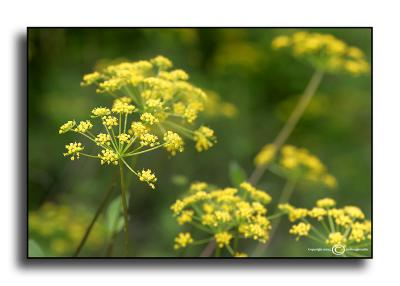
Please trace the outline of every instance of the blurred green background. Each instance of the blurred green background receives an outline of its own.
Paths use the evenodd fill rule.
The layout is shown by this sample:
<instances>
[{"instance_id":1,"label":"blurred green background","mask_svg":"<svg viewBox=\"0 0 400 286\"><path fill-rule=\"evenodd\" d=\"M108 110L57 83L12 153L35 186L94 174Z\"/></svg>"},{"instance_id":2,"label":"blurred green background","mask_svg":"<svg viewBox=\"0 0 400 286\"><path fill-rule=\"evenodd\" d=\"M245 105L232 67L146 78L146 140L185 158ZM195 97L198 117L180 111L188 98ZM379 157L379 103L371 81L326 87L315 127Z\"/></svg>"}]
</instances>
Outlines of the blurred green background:
<instances>
[{"instance_id":1,"label":"blurred green background","mask_svg":"<svg viewBox=\"0 0 400 286\"><path fill-rule=\"evenodd\" d=\"M202 180L221 186L230 186L228 171L230 162L237 161L249 174L253 169L253 158L264 144L272 142L292 110L313 72L312 68L286 54L271 50L271 40L277 35L294 33L299 29L259 28L253 29L60 29L33 28L28 30L29 148L29 189L30 235L43 249L47 256L71 255L80 239L76 233L82 233L114 178L114 169L101 166L97 161L84 158L73 162L63 157L64 145L74 139L70 134L58 136L58 127L69 119L85 119L93 107L111 103L111 97L96 94L93 87L82 88L80 84L83 74L91 72L95 66L117 60L134 60L148 59L160 54L172 59L175 67L184 69L189 73L192 83L204 89L215 91L224 102L232 103L236 108L236 117L208 116L203 119L217 132L218 144L207 152L197 153L189 142L184 152L171 159L165 152L154 152L139 161L140 166L155 170L159 178L157 191L150 190L135 180L130 184L131 256L174 256L173 239L180 229L170 212L170 206L187 187L186 181ZM327 75L308 109L287 143L306 148L322 160L340 184L337 190L330 191L300 185L290 201L297 206L311 207L316 199L328 196L338 199L338 205L353 204L362 208L369 218L371 214L371 76L355 77L344 75ZM306 249L316 245L306 240L297 241L288 234L289 224L283 222L266 256L310 256ZM371 63L371 33L369 29L324 29L307 30L329 33L363 50ZM106 253L107 244L100 221L96 227L97 234L83 251L83 255L102 256ZM273 198L278 199L284 180L266 172L259 186L266 188ZM118 236L113 255L122 255L122 237ZM185 255L197 254L200 249L193 249ZM249 244L249 249L254 248L255 244Z\"/></svg>"}]
</instances>

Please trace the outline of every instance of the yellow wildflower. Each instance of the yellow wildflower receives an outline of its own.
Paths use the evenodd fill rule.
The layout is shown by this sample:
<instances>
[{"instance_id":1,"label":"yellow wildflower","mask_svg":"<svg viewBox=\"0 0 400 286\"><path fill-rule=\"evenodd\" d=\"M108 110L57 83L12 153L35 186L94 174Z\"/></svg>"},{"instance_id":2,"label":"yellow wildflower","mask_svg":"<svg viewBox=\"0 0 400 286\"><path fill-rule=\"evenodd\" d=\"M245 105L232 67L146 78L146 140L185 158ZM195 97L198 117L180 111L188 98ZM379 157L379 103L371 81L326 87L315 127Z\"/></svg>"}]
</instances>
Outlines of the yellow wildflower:
<instances>
[{"instance_id":1,"label":"yellow wildflower","mask_svg":"<svg viewBox=\"0 0 400 286\"><path fill-rule=\"evenodd\" d=\"M92 110L92 113L94 117L98 117L101 116L99 117L110 115L111 113L110 109L108 108L101 107L97 107Z\"/></svg>"},{"instance_id":2,"label":"yellow wildflower","mask_svg":"<svg viewBox=\"0 0 400 286\"><path fill-rule=\"evenodd\" d=\"M65 145L65 147L67 150L67 152L62 155L67 156L71 156L70 160L75 160L75 155L78 160L80 157L80 152L84 150L83 144L75 142L67 145Z\"/></svg>"},{"instance_id":3,"label":"yellow wildflower","mask_svg":"<svg viewBox=\"0 0 400 286\"><path fill-rule=\"evenodd\" d=\"M175 242L174 249L184 248L188 246L189 244L193 243L193 241L192 237L190 233L186 232L187 233L179 233L177 237L175 238Z\"/></svg>"},{"instance_id":4,"label":"yellow wildflower","mask_svg":"<svg viewBox=\"0 0 400 286\"><path fill-rule=\"evenodd\" d=\"M141 120L146 123L150 125L152 125L159 122L159 121L153 114L149 113L145 112L147 113L143 113L140 117Z\"/></svg>"},{"instance_id":5,"label":"yellow wildflower","mask_svg":"<svg viewBox=\"0 0 400 286\"><path fill-rule=\"evenodd\" d=\"M194 212L190 210L186 210L188 211L183 211L179 217L178 216L177 220L180 225L186 224L185 223L193 221L192 220L192 219Z\"/></svg>"},{"instance_id":6,"label":"yellow wildflower","mask_svg":"<svg viewBox=\"0 0 400 286\"><path fill-rule=\"evenodd\" d=\"M69 131L76 125L75 121L71 120L73 121L69 121L61 126L59 130L59 134L61 134L65 133Z\"/></svg>"},{"instance_id":7,"label":"yellow wildflower","mask_svg":"<svg viewBox=\"0 0 400 286\"><path fill-rule=\"evenodd\" d=\"M114 126L117 126L118 124L118 119L116 117L112 116L104 116L103 118L102 116L102 121L105 126L109 129L110 129Z\"/></svg>"},{"instance_id":8,"label":"yellow wildflower","mask_svg":"<svg viewBox=\"0 0 400 286\"><path fill-rule=\"evenodd\" d=\"M88 120L84 121L80 121L80 122L76 128L75 131L79 132L84 133L91 129L93 127L92 123Z\"/></svg>"},{"instance_id":9,"label":"yellow wildflower","mask_svg":"<svg viewBox=\"0 0 400 286\"><path fill-rule=\"evenodd\" d=\"M124 143L128 143L130 139L130 135L129 135L125 133L122 133L120 134L116 137L120 140L118 141L123 144Z\"/></svg>"},{"instance_id":10,"label":"yellow wildflower","mask_svg":"<svg viewBox=\"0 0 400 286\"><path fill-rule=\"evenodd\" d=\"M343 244L346 242L346 239L342 233L338 232L332 232L334 233L330 233L327 240L326 239L326 243L330 245Z\"/></svg>"},{"instance_id":11,"label":"yellow wildflower","mask_svg":"<svg viewBox=\"0 0 400 286\"><path fill-rule=\"evenodd\" d=\"M105 145L109 145L107 146L111 145L110 140L111 142L111 136L108 134L101 133L96 136L95 141L98 146Z\"/></svg>"},{"instance_id":12,"label":"yellow wildflower","mask_svg":"<svg viewBox=\"0 0 400 286\"><path fill-rule=\"evenodd\" d=\"M216 233L214 236L216 242L219 248L223 248L225 246L229 245L231 238L232 240L232 235L228 232L219 232L221 233Z\"/></svg>"},{"instance_id":13,"label":"yellow wildflower","mask_svg":"<svg viewBox=\"0 0 400 286\"><path fill-rule=\"evenodd\" d=\"M196 141L196 145L195 146L197 151L200 152L204 150L206 150L213 146L213 143L215 143L214 131L206 126L202 126L194 133L194 137Z\"/></svg>"},{"instance_id":14,"label":"yellow wildflower","mask_svg":"<svg viewBox=\"0 0 400 286\"><path fill-rule=\"evenodd\" d=\"M323 198L325 199L321 199L316 202L316 205L321 208L327 208L334 207L336 204L335 200L334 200L330 198Z\"/></svg>"},{"instance_id":15,"label":"yellow wildflower","mask_svg":"<svg viewBox=\"0 0 400 286\"><path fill-rule=\"evenodd\" d=\"M110 164L118 165L118 155L114 152L110 150L106 149L105 151L104 148L101 152L101 154L98 154L99 157L101 161L101 165L102 165L106 163L109 165Z\"/></svg>"},{"instance_id":16,"label":"yellow wildflower","mask_svg":"<svg viewBox=\"0 0 400 286\"><path fill-rule=\"evenodd\" d=\"M298 235L296 239L298 239L302 236L308 236L309 232L311 228L311 225L307 223L301 222L299 224L295 225L293 225L289 231L290 234Z\"/></svg>"},{"instance_id":17,"label":"yellow wildflower","mask_svg":"<svg viewBox=\"0 0 400 286\"><path fill-rule=\"evenodd\" d=\"M274 159L276 153L276 149L275 145L271 144L266 144L262 149L257 155L254 160L256 167L266 165Z\"/></svg>"},{"instance_id":18,"label":"yellow wildflower","mask_svg":"<svg viewBox=\"0 0 400 286\"><path fill-rule=\"evenodd\" d=\"M184 146L184 143L182 139L178 134L171 131L166 131L168 132L164 133L164 137L165 145L164 144L165 149L173 155L173 156L176 155L176 151L181 152L184 150L183 144Z\"/></svg>"},{"instance_id":19,"label":"yellow wildflower","mask_svg":"<svg viewBox=\"0 0 400 286\"><path fill-rule=\"evenodd\" d=\"M155 189L155 185L154 184L157 180L156 176L154 175L150 169L146 169L148 170L143 170L138 172L140 182L141 181L147 182L148 185L153 189Z\"/></svg>"}]
</instances>

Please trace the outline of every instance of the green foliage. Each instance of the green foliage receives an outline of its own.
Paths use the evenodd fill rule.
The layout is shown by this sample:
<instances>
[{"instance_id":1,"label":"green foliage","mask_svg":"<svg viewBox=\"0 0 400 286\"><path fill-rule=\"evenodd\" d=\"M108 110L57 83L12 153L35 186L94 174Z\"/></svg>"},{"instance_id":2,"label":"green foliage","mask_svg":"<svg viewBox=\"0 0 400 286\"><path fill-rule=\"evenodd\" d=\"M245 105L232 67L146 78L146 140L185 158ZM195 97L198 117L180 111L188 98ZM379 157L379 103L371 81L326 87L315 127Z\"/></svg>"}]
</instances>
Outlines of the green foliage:
<instances>
[{"instance_id":1,"label":"green foliage","mask_svg":"<svg viewBox=\"0 0 400 286\"><path fill-rule=\"evenodd\" d=\"M236 161L232 161L229 165L229 175L230 181L233 186L237 187L243 182L246 180L247 176L245 171Z\"/></svg>"},{"instance_id":2,"label":"green foliage","mask_svg":"<svg viewBox=\"0 0 400 286\"><path fill-rule=\"evenodd\" d=\"M45 254L42 249L36 241L32 239L29 239L28 244L28 256L31 257L44 257L45 255Z\"/></svg>"}]
</instances>

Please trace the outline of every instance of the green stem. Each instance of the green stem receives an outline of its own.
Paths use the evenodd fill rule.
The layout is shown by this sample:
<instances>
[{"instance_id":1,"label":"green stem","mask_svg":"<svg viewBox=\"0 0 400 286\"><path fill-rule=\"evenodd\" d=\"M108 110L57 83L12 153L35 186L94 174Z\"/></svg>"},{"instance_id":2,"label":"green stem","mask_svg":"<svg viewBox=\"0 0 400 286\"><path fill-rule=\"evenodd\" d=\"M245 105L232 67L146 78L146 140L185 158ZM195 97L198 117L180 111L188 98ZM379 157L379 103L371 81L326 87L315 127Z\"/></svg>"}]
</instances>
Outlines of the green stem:
<instances>
[{"instance_id":1,"label":"green stem","mask_svg":"<svg viewBox=\"0 0 400 286\"><path fill-rule=\"evenodd\" d=\"M287 213L282 212L281 213L277 213L266 217L268 218L266 219L272 220L276 218L278 218L286 214Z\"/></svg>"},{"instance_id":2,"label":"green stem","mask_svg":"<svg viewBox=\"0 0 400 286\"><path fill-rule=\"evenodd\" d=\"M285 185L282 191L277 205L285 203L289 203L290 198L293 192L296 185L296 181L288 180ZM276 233L281 221L281 217L279 217L272 225L269 241L265 244L258 244L257 248L254 250L253 255L259 255L265 251L270 244L272 240Z\"/></svg>"},{"instance_id":3,"label":"green stem","mask_svg":"<svg viewBox=\"0 0 400 286\"><path fill-rule=\"evenodd\" d=\"M88 154L82 153L78 153L81 155L92 158L99 158L99 157L97 154L96 156Z\"/></svg>"},{"instance_id":4,"label":"green stem","mask_svg":"<svg viewBox=\"0 0 400 286\"><path fill-rule=\"evenodd\" d=\"M336 231L335 228L334 222L331 215L328 215L328 219L331 230L331 232L335 232Z\"/></svg>"},{"instance_id":5,"label":"green stem","mask_svg":"<svg viewBox=\"0 0 400 286\"><path fill-rule=\"evenodd\" d=\"M125 256L128 256L129 252L129 242L128 223L128 210L126 196L126 191L124 179L124 173L122 164L119 162L120 169L121 189L121 201L123 209L124 221L124 238L125 252Z\"/></svg>"},{"instance_id":6,"label":"green stem","mask_svg":"<svg viewBox=\"0 0 400 286\"><path fill-rule=\"evenodd\" d=\"M166 144L164 143L156 146L142 151L130 153L124 155L124 157L127 157L141 154L151 151L155 150L164 146Z\"/></svg>"},{"instance_id":7,"label":"green stem","mask_svg":"<svg viewBox=\"0 0 400 286\"><path fill-rule=\"evenodd\" d=\"M221 248L217 246L215 252L215 257L220 257L221 252Z\"/></svg>"},{"instance_id":8,"label":"green stem","mask_svg":"<svg viewBox=\"0 0 400 286\"><path fill-rule=\"evenodd\" d=\"M328 226L327 226L324 218L320 221L324 228L327 234L328 236L330 232Z\"/></svg>"},{"instance_id":9,"label":"green stem","mask_svg":"<svg viewBox=\"0 0 400 286\"><path fill-rule=\"evenodd\" d=\"M312 239L313 240L318 242L324 245L325 245L325 242L320 239L309 234L307 237Z\"/></svg>"},{"instance_id":10,"label":"green stem","mask_svg":"<svg viewBox=\"0 0 400 286\"><path fill-rule=\"evenodd\" d=\"M235 251L233 250L229 244L226 246L226 247L230 254L233 256L235 255Z\"/></svg>"},{"instance_id":11,"label":"green stem","mask_svg":"<svg viewBox=\"0 0 400 286\"><path fill-rule=\"evenodd\" d=\"M74 257L78 257L90 234L93 227L99 216L104 209L107 204L108 200L112 193L114 189L115 185L114 181L111 186L108 190L100 204L92 220L86 230L84 235L77 248L74 254Z\"/></svg>"},{"instance_id":12,"label":"green stem","mask_svg":"<svg viewBox=\"0 0 400 286\"><path fill-rule=\"evenodd\" d=\"M277 136L273 143L276 148L276 151L278 151L286 141L291 134L298 123L303 114L319 86L322 80L323 76L323 72L317 69L312 76L308 84L296 106L289 118ZM260 179L266 170L269 164L265 164L256 168L251 175L249 181L253 185L257 184Z\"/></svg>"}]
</instances>

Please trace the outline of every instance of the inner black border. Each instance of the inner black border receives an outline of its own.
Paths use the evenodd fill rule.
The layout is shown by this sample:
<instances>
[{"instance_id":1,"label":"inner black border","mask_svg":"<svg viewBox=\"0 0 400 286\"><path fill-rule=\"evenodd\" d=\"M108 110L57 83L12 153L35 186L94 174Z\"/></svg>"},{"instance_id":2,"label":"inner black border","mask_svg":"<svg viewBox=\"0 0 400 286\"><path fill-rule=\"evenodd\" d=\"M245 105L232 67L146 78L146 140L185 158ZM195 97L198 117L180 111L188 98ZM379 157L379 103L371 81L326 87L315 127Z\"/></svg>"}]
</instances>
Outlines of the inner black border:
<instances>
[{"instance_id":1,"label":"inner black border","mask_svg":"<svg viewBox=\"0 0 400 286\"><path fill-rule=\"evenodd\" d=\"M20 127L17 133L18 151L18 160L22 165L17 167L17 185L20 192L17 207L17 220L20 224L17 228L17 236L19 239L17 245L18 260L23 264L39 260L41 265L51 266L52 261L47 265L46 260L56 260L60 261L73 260L73 261L84 260L89 264L104 261L112 260L117 263L120 261L124 262L142 260L150 260L155 263L160 262L175 262L179 263L178 260L201 262L207 261L212 262L216 260L231 261L229 262L237 261L241 264L245 260L250 262L248 266L254 266L256 261L264 261L276 259L289 261L301 259L306 260L352 260L339 263L346 267L351 263L355 266L360 266L361 260L368 260L373 259L373 26L323 26L285 26L256 27L254 26L198 27L194 26L180 27L169 26L161 27L138 27L121 26L111 27L79 26L81 27L65 26L50 27L42 26L28 26L26 29L26 36L20 35L17 39L17 71L17 78L21 79L17 85L18 99L16 117L17 125ZM28 213L29 193L28 185L29 171L29 138L28 134L29 91L28 83L29 77L29 63L28 59L29 45L29 31L35 29L179 29L182 28L209 29L234 29L238 28L249 29L311 29L315 28L322 29L366 29L370 30L371 36L371 98L371 120L370 124L371 130L371 218L371 255L363 257L344 257L340 256L334 257L277 256L269 257L249 257L245 258L223 257L115 257L29 257L28 243L29 237ZM148 264L143 261L139 264ZM281 264L277 261L273 263ZM23 165L26 164L26 169Z\"/></svg>"}]
</instances>

